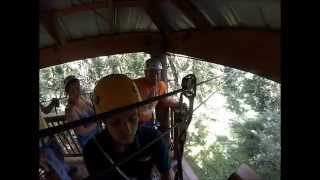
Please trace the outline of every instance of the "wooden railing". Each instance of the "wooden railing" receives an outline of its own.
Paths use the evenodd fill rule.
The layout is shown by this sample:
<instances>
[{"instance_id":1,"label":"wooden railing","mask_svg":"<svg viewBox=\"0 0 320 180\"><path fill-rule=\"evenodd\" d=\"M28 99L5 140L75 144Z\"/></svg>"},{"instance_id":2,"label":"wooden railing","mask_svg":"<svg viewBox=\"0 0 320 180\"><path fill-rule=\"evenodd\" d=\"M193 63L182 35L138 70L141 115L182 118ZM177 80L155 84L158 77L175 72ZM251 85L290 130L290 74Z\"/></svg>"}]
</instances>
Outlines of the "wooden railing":
<instances>
[{"instance_id":1,"label":"wooden railing","mask_svg":"<svg viewBox=\"0 0 320 180\"><path fill-rule=\"evenodd\" d=\"M65 156L67 157L81 156L82 152L82 150L78 142L77 137L75 133L71 128L70 130L64 131L55 135L55 137ZM65 122L65 116L63 115L57 115L59 116L45 117L45 119L49 127L55 127L53 126L63 125Z\"/></svg>"}]
</instances>

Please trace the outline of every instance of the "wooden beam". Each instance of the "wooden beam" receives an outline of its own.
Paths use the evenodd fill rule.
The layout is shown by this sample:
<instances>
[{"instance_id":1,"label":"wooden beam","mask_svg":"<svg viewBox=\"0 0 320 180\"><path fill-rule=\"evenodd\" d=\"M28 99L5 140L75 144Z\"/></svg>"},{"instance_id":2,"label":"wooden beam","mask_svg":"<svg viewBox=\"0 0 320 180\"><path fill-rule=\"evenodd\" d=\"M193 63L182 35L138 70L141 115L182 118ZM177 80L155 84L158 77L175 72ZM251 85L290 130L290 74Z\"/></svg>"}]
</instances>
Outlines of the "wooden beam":
<instances>
[{"instance_id":1,"label":"wooden beam","mask_svg":"<svg viewBox=\"0 0 320 180\"><path fill-rule=\"evenodd\" d=\"M63 16L81 12L86 11L90 11L93 9L98 10L96 9L107 8L109 7L107 2L104 0L102 1L97 1L92 3L88 3L65 8L64 9L60 9L50 10L49 12L45 11L46 12L40 12L40 16L43 16L49 13L55 14L57 16ZM144 0L114 0L113 5L113 6L118 8L125 7L137 7L142 6L146 3L145 2Z\"/></svg>"},{"instance_id":2,"label":"wooden beam","mask_svg":"<svg viewBox=\"0 0 320 180\"><path fill-rule=\"evenodd\" d=\"M104 56L117 54L124 53L145 52L149 52L153 49L161 48L160 46L162 39L159 33L126 33L128 34L112 35L108 35L92 38L74 41L70 41L63 49L54 47L40 49L40 62L39 67L42 68L82 59L87 58L91 58L99 56Z\"/></svg>"},{"instance_id":3,"label":"wooden beam","mask_svg":"<svg viewBox=\"0 0 320 180\"><path fill-rule=\"evenodd\" d=\"M280 32L270 32L258 30L246 30L228 29L214 30L202 31L189 31L169 33L166 40L166 51L190 56L200 58L206 61L223 65L254 73L278 82L280 82ZM103 36L94 38L69 42L63 49L51 48L40 49L40 68L46 67L86 58L111 55L120 53L147 52L151 52L163 47L163 39L161 33L125 33L127 34Z\"/></svg>"},{"instance_id":4,"label":"wooden beam","mask_svg":"<svg viewBox=\"0 0 320 180\"><path fill-rule=\"evenodd\" d=\"M173 30L173 28L169 25L165 19L161 14L160 7L161 3L163 3L163 1L157 0L146 0L146 3L144 7L146 11L146 12L149 16L160 32L160 33L164 35Z\"/></svg>"},{"instance_id":5,"label":"wooden beam","mask_svg":"<svg viewBox=\"0 0 320 180\"><path fill-rule=\"evenodd\" d=\"M106 0L107 3L109 8L111 9L111 15L109 17L109 24L111 31L111 33L114 33L115 31L116 24L115 13L115 9L113 0Z\"/></svg>"},{"instance_id":6,"label":"wooden beam","mask_svg":"<svg viewBox=\"0 0 320 180\"><path fill-rule=\"evenodd\" d=\"M177 32L171 33L168 37L168 51L174 53L182 54L200 58L206 61L223 65L254 73L255 74L280 82L280 32L271 32L252 30L233 30L228 29L224 30L217 30Z\"/></svg>"},{"instance_id":7,"label":"wooden beam","mask_svg":"<svg viewBox=\"0 0 320 180\"><path fill-rule=\"evenodd\" d=\"M44 16L42 16L40 20L41 20L41 24L43 24L47 31L53 38L57 43L60 46L64 46L66 43L66 39L63 32L58 23L57 17L53 14L51 13Z\"/></svg>"},{"instance_id":8,"label":"wooden beam","mask_svg":"<svg viewBox=\"0 0 320 180\"><path fill-rule=\"evenodd\" d=\"M171 2L174 5L183 12L184 15L190 20L191 20L196 27L202 29L210 28L211 26L210 22L206 19L206 18L193 3L189 0L171 0Z\"/></svg>"}]
</instances>

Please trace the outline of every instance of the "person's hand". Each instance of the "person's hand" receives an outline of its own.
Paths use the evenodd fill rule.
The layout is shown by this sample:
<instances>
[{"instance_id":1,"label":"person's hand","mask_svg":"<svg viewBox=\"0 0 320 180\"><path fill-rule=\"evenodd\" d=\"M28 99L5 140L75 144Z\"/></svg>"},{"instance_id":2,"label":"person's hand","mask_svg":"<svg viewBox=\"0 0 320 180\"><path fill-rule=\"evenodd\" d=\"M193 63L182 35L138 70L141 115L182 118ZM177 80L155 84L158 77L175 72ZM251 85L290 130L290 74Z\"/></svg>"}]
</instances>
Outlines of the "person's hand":
<instances>
[{"instance_id":1,"label":"person's hand","mask_svg":"<svg viewBox=\"0 0 320 180\"><path fill-rule=\"evenodd\" d=\"M59 105L59 99L55 98L54 97L51 101L51 103L52 103L54 107L58 107Z\"/></svg>"}]
</instances>

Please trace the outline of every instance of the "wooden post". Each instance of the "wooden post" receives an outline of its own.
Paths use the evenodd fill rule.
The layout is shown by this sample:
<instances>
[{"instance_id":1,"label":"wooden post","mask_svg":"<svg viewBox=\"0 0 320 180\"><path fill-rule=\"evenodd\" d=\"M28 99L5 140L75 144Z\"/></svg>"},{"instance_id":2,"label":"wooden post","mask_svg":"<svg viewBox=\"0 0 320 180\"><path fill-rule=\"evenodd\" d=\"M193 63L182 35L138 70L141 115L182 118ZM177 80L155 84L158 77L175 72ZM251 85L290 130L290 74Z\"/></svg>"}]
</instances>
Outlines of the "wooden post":
<instances>
[{"instance_id":1,"label":"wooden post","mask_svg":"<svg viewBox=\"0 0 320 180\"><path fill-rule=\"evenodd\" d=\"M157 105L156 110L156 118L160 123L159 131L163 132L169 129L170 125L169 116L169 109L170 108L161 106L161 107ZM168 87L167 76L167 59L165 53L161 53L163 54L151 54L151 57L159 57L163 67L163 69L161 73L161 77L162 79L166 84ZM168 135L164 137L166 142L168 143L168 147L169 146L170 138L170 136Z\"/></svg>"}]
</instances>

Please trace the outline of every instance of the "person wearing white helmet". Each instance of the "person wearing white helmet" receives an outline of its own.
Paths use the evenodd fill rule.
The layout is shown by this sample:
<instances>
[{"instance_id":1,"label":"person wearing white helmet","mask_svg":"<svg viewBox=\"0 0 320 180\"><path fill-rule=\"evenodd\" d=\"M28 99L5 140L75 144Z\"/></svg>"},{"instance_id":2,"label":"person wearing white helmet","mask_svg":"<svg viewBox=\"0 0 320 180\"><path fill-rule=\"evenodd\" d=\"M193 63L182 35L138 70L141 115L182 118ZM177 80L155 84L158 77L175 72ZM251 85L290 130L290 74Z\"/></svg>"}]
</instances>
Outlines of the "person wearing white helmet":
<instances>
[{"instance_id":1,"label":"person wearing white helmet","mask_svg":"<svg viewBox=\"0 0 320 180\"><path fill-rule=\"evenodd\" d=\"M135 79L135 83L136 83L138 87L143 100L146 100L153 97L165 94L167 93L167 86L164 81L161 80L161 71L163 68L161 63L159 59L157 58L149 58L145 63L145 70L144 68L145 77L141 78ZM140 123L144 125L145 126L151 127L155 126L155 109L158 103L158 101L149 104L145 106L141 109L140 118ZM163 99L159 100L159 101L163 107L169 107L174 108L178 106L178 102L169 96L168 98Z\"/></svg>"},{"instance_id":2,"label":"person wearing white helmet","mask_svg":"<svg viewBox=\"0 0 320 180\"><path fill-rule=\"evenodd\" d=\"M160 173L161 180L171 180L173 176L172 174L170 158L165 144L163 138L152 145L137 156L109 172L101 174L129 156L147 145L160 135L158 131L150 128L140 126L138 122L139 120L139 108L134 108L121 113L116 114L103 120L106 125L105 129L99 133L87 143L83 150L83 155L86 166L90 175L87 179L90 180L110 179L115 180L126 179L147 180L151 180L152 176L152 169L155 165ZM97 114L107 112L132 104L142 101L141 97L134 81L125 75L121 74L112 74L100 79L94 89L94 104Z\"/></svg>"},{"instance_id":3,"label":"person wearing white helmet","mask_svg":"<svg viewBox=\"0 0 320 180\"><path fill-rule=\"evenodd\" d=\"M95 114L93 106L93 104L80 95L80 81L76 77L71 75L71 76L66 77L64 81L64 87L65 91L68 96L68 103L65 110L66 121L71 122L77 120L78 120L92 116ZM74 129L76 134L78 138L78 141L81 147L83 148L86 143L97 133L100 131L100 130L96 123L89 123L91 124L86 124L82 126L78 127Z\"/></svg>"}]
</instances>

